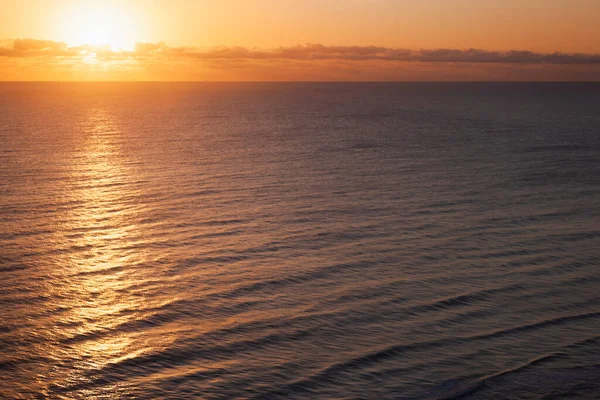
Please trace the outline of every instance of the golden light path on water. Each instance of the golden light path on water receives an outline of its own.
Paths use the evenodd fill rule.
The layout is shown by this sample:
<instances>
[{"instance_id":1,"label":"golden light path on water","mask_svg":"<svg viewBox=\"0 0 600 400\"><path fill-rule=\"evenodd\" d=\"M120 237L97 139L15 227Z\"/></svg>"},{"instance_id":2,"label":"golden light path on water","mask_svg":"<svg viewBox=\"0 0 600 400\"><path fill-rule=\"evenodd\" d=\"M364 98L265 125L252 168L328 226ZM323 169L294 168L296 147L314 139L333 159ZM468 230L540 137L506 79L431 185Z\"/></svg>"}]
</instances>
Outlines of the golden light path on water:
<instances>
[{"instance_id":1,"label":"golden light path on water","mask_svg":"<svg viewBox=\"0 0 600 400\"><path fill-rule=\"evenodd\" d=\"M143 231L137 223L147 212L143 203L136 201L135 183L138 178L135 170L121 147L123 133L114 117L104 108L93 108L84 113L79 126L80 142L72 153L69 165L71 169L69 183L64 191L74 206L63 210L58 222L60 226L56 231L56 248L68 248L52 261L59 279L49 289L48 297L56 300L55 310L62 310L57 319L47 326L53 326L55 342L43 343L40 352L58 361L53 368L37 377L55 390L79 388L83 394L92 398L99 393L86 388L103 368L141 355L158 347L167 347L173 338L167 333L149 336L127 325L151 316L153 307L159 308L164 304L150 302L143 287L152 281L147 269L138 267L148 260L141 245ZM120 389L118 383L110 383L101 389L103 394L123 395L127 389ZM67 369L59 360L76 360Z\"/></svg>"}]
</instances>

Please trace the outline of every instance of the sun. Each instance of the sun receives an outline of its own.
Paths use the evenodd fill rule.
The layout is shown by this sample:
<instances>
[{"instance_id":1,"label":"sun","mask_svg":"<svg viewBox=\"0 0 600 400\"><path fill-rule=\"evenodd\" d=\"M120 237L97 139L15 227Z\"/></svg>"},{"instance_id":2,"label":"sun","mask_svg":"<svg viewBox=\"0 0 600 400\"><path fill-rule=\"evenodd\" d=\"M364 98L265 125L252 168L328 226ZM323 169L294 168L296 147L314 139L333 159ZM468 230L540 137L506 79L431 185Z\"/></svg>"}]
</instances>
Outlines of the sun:
<instances>
[{"instance_id":1,"label":"sun","mask_svg":"<svg viewBox=\"0 0 600 400\"><path fill-rule=\"evenodd\" d=\"M64 36L68 44L72 46L86 45L99 46L108 46L114 50L131 50L135 47L136 35L138 31L136 13L122 5L112 3L108 2L86 3L74 6L65 11L64 22Z\"/></svg>"}]
</instances>

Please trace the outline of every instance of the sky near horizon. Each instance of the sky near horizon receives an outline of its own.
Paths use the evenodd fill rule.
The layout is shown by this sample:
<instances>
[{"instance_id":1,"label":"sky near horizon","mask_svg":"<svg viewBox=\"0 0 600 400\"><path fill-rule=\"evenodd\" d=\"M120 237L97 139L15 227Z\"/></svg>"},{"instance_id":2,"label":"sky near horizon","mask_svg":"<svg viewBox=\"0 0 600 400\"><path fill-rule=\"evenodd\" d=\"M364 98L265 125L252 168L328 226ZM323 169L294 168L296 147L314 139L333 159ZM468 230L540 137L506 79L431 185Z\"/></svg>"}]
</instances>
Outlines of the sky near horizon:
<instances>
[{"instance_id":1,"label":"sky near horizon","mask_svg":"<svg viewBox=\"0 0 600 400\"><path fill-rule=\"evenodd\" d=\"M0 80L600 80L600 0L354 0L69 0L0 0Z\"/></svg>"}]
</instances>

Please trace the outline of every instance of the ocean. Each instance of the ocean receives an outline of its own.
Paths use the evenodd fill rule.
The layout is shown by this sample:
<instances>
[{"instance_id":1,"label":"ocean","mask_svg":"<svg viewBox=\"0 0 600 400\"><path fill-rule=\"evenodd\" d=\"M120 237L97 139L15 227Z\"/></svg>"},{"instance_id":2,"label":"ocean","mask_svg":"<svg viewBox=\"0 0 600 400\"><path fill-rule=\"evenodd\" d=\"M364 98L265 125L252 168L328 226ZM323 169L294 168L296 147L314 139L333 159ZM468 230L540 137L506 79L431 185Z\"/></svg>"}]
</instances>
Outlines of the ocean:
<instances>
[{"instance_id":1,"label":"ocean","mask_svg":"<svg viewBox=\"0 0 600 400\"><path fill-rule=\"evenodd\" d=\"M1 83L0 92L0 399L598 399L600 391L600 84L586 83Z\"/></svg>"}]
</instances>

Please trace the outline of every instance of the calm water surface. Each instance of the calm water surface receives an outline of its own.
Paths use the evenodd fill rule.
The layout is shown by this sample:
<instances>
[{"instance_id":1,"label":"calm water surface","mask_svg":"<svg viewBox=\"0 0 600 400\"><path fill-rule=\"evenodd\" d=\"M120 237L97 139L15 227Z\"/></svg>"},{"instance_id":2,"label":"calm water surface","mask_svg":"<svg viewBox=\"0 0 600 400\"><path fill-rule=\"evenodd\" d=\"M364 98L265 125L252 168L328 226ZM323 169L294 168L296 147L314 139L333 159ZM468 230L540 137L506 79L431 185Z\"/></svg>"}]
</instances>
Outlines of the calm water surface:
<instances>
[{"instance_id":1,"label":"calm water surface","mask_svg":"<svg viewBox=\"0 0 600 400\"><path fill-rule=\"evenodd\" d=\"M236 399L492 399L597 399L600 392L600 84L46 84L0 84L0 398L103 399Z\"/></svg>"}]
</instances>

